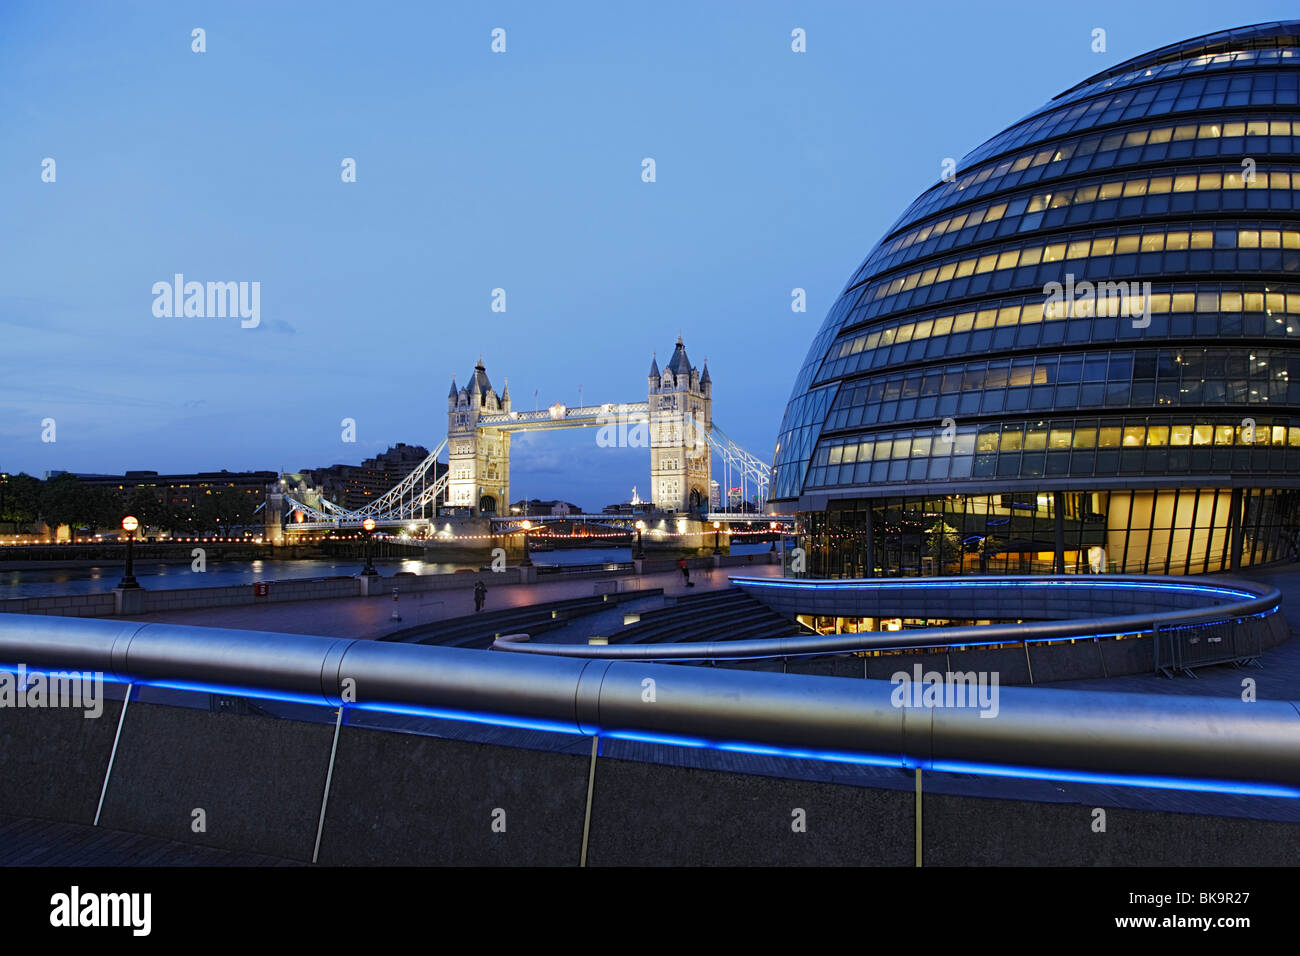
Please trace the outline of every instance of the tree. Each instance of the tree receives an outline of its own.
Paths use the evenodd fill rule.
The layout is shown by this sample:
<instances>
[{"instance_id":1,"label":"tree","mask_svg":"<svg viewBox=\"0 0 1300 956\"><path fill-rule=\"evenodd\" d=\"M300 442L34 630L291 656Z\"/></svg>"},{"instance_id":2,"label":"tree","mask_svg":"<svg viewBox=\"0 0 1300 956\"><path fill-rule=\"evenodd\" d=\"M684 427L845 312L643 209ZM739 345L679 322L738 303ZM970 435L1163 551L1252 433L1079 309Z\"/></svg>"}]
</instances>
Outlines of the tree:
<instances>
[{"instance_id":1,"label":"tree","mask_svg":"<svg viewBox=\"0 0 1300 956\"><path fill-rule=\"evenodd\" d=\"M74 530L86 521L87 514L86 487L75 476L65 473L56 476L45 483L41 493L40 504L41 518L55 530L60 526L65 524Z\"/></svg>"},{"instance_id":2,"label":"tree","mask_svg":"<svg viewBox=\"0 0 1300 956\"><path fill-rule=\"evenodd\" d=\"M0 476L0 521L14 522L22 524L38 521L40 513L40 500L42 485L40 480L24 473Z\"/></svg>"},{"instance_id":3,"label":"tree","mask_svg":"<svg viewBox=\"0 0 1300 956\"><path fill-rule=\"evenodd\" d=\"M85 527L94 530L101 528L119 528L124 511L116 488L88 486L72 475L64 473L46 482L42 490L40 505L42 519L54 528L66 524L75 535L76 529Z\"/></svg>"},{"instance_id":4,"label":"tree","mask_svg":"<svg viewBox=\"0 0 1300 956\"><path fill-rule=\"evenodd\" d=\"M101 486L87 487L86 508L83 523L93 531L109 528L120 530L122 520L126 513L119 489Z\"/></svg>"},{"instance_id":5,"label":"tree","mask_svg":"<svg viewBox=\"0 0 1300 956\"><path fill-rule=\"evenodd\" d=\"M229 536L234 526L246 524L252 517L254 506L249 496L230 487L210 491L202 496L196 509L196 523L204 530L216 530L219 536Z\"/></svg>"},{"instance_id":6,"label":"tree","mask_svg":"<svg viewBox=\"0 0 1300 956\"><path fill-rule=\"evenodd\" d=\"M961 546L959 530L938 518L926 531L926 542L927 552L935 557L941 569L945 562L959 559Z\"/></svg>"},{"instance_id":7,"label":"tree","mask_svg":"<svg viewBox=\"0 0 1300 956\"><path fill-rule=\"evenodd\" d=\"M124 508L124 514L129 514L135 516L142 526L161 528L166 525L166 512L158 500L155 493L144 487L137 486L130 493Z\"/></svg>"}]
</instances>

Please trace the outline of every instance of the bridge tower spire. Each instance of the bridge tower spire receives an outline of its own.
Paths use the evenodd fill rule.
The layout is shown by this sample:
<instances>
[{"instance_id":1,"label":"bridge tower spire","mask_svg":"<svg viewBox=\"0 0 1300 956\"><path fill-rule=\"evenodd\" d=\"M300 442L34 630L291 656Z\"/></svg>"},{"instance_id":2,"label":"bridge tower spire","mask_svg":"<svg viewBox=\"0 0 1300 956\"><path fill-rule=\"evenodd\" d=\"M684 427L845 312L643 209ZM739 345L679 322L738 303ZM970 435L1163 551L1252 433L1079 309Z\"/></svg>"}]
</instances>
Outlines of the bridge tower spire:
<instances>
[{"instance_id":1,"label":"bridge tower spire","mask_svg":"<svg viewBox=\"0 0 1300 956\"><path fill-rule=\"evenodd\" d=\"M474 515L486 514L509 515L509 474L510 434L499 428L479 426L479 418L510 411L508 387L501 396L491 387L481 354L467 385L448 398L448 437L449 477L445 502L452 507L467 509Z\"/></svg>"},{"instance_id":2,"label":"bridge tower spire","mask_svg":"<svg viewBox=\"0 0 1300 956\"><path fill-rule=\"evenodd\" d=\"M651 448L651 498L657 508L704 513L708 510L710 499L711 449L708 437L712 430L712 408L711 379L690 363L680 332L671 358L660 373L656 362L652 362L648 399Z\"/></svg>"}]
</instances>

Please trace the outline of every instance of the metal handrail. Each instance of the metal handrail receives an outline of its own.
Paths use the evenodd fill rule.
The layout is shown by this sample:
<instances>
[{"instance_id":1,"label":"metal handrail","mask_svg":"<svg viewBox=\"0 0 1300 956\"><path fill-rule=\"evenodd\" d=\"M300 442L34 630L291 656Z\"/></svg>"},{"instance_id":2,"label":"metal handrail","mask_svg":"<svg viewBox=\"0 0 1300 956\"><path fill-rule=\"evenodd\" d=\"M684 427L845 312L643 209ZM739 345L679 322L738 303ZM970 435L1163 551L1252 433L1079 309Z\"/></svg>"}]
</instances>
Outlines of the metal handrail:
<instances>
[{"instance_id":1,"label":"metal handrail","mask_svg":"<svg viewBox=\"0 0 1300 956\"><path fill-rule=\"evenodd\" d=\"M545 656L629 660L672 660L771 659L871 651L940 648L975 645L1038 643L1074 639L1140 634L1164 628L1216 621L1270 616L1280 610L1281 593L1276 587L1250 582L1210 582L1193 585L1200 588L1214 588L1241 596L1239 600L1213 606L1118 616L1018 623L926 628L902 631L651 645L567 645L529 642L527 635L509 635L496 639L493 649ZM791 584L830 584L848 590L857 585L879 589L902 587L917 590L950 588L963 579L933 578L925 579L877 579L820 581L794 580ZM966 579L971 586L1014 585L1052 587L1070 583L1069 579L1017 577ZM1157 591L1164 578L1107 577L1102 582L1119 586L1138 583ZM732 577L733 583L756 588L780 586L783 579ZM1180 581L1167 583L1168 588L1186 590L1190 585ZM1096 583L1100 579L1091 577L1082 580Z\"/></svg>"},{"instance_id":2,"label":"metal handrail","mask_svg":"<svg viewBox=\"0 0 1300 956\"><path fill-rule=\"evenodd\" d=\"M0 616L0 661L8 666L102 672L109 678L256 697L287 697L338 707L349 690L348 706L401 712L415 707L434 715L581 734L686 739L703 746L789 748L828 755L865 754L885 765L954 771L992 765L1131 775L1133 779L1245 781L1283 787L1286 796L1300 796L1300 703L1279 701L1000 687L995 720L973 707L897 706L891 682L626 662L543 658L442 647L162 624L14 614Z\"/></svg>"}]
</instances>

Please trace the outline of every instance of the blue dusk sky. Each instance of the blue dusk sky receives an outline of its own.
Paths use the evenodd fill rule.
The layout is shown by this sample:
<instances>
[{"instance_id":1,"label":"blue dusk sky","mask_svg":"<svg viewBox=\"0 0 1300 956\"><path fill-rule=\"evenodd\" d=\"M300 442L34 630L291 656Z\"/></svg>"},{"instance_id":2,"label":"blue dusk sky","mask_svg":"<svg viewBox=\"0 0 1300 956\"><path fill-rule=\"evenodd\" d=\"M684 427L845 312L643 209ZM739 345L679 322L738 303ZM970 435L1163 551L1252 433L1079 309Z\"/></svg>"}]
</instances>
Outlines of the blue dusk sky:
<instances>
[{"instance_id":1,"label":"blue dusk sky","mask_svg":"<svg viewBox=\"0 0 1300 956\"><path fill-rule=\"evenodd\" d=\"M507 377L517 408L586 402L644 401L652 350L663 364L680 329L694 363L710 362L716 422L743 446L768 461L797 367L826 311L856 266L911 199L938 179L944 157L959 157L1056 94L1090 75L1152 48L1207 32L1294 15L1294 3L1260 2L642 3L28 2L0 2L0 276L0 471L295 470L368 457L399 441L433 447L446 432L446 396L452 374L463 385L480 354L497 389ZM513 497L567 498L593 510L648 486L648 452L598 447L594 430L521 435L513 443ZM189 281L260 282L260 322L155 314L153 286L180 273ZM806 289L807 312L791 312L791 289ZM342 419L356 419L356 443L342 442ZM806 53L791 52L793 29L806 31ZM493 28L505 29L506 52L491 51ZM356 182L341 181L343 159L356 160ZM655 159L656 182L642 182L643 158ZM1091 51L1096 27L1106 30L1106 53ZM491 311L495 288L506 290L506 312ZM205 30L206 52L193 52L192 29ZM54 442L42 441L43 420L55 420ZM54 182L42 180L45 159L54 159Z\"/></svg>"}]
</instances>

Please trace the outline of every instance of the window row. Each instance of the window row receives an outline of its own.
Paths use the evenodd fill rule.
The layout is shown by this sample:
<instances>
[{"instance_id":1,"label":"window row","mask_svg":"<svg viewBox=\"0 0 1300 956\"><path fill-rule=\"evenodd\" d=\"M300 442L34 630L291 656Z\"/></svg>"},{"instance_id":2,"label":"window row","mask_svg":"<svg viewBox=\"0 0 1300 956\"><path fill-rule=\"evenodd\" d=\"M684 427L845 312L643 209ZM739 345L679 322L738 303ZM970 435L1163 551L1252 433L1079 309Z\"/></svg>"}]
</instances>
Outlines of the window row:
<instances>
[{"instance_id":1,"label":"window row","mask_svg":"<svg viewBox=\"0 0 1300 956\"><path fill-rule=\"evenodd\" d=\"M956 495L931 498L875 498L868 500L836 500L830 511L803 514L800 544L807 556L809 577L842 577L953 574L1055 573L1054 560L1058 539L1051 486L997 495ZM1243 489L1238 497L1231 489L1186 487L1177 489L1067 492L1060 539L1066 573L1165 573L1178 575L1212 573L1300 556L1300 493L1293 489ZM868 537L868 509L872 534Z\"/></svg>"},{"instance_id":2,"label":"window row","mask_svg":"<svg viewBox=\"0 0 1300 956\"><path fill-rule=\"evenodd\" d=\"M1294 320L1280 316L1214 314L1153 316L1149 328L1135 328L1132 319L1098 318L1079 318L1061 322L981 329L884 346L830 361L822 368L818 381L826 381L873 369L890 369L926 361L960 358L972 354L1012 351L1041 351L1066 345L1113 344L1161 339L1197 338L1207 340L1268 337L1286 341L1300 341L1300 326L1289 324Z\"/></svg>"},{"instance_id":3,"label":"window row","mask_svg":"<svg viewBox=\"0 0 1300 956\"><path fill-rule=\"evenodd\" d=\"M1171 421L1167 418L1126 417L1122 418L1017 421L897 430L868 436L825 440L819 444L814 461L817 466L1002 451L1195 446L1300 448L1300 420L1267 417L1256 420L1206 421Z\"/></svg>"},{"instance_id":4,"label":"window row","mask_svg":"<svg viewBox=\"0 0 1300 956\"><path fill-rule=\"evenodd\" d=\"M1257 423L1170 422L1164 419L1129 418L1044 421L967 426L948 430L929 428L878 434L866 439L822 441L808 471L805 489L916 481L978 478L1081 477L1127 475L1250 472L1293 473L1300 468L1300 426L1261 420Z\"/></svg>"},{"instance_id":5,"label":"window row","mask_svg":"<svg viewBox=\"0 0 1300 956\"><path fill-rule=\"evenodd\" d=\"M1223 170L1182 172L1168 175L1145 174L1080 184L981 206L910 231L877 249L867 260L868 272L884 272L912 259L920 259L951 248L1041 228L1086 222L1094 219L1198 211L1232 211L1248 209L1300 209L1300 196L1288 194L1293 188L1300 191L1300 172L1256 169L1252 174L1238 166ZM1069 215L1067 208L1097 203L1099 208ZM1258 203L1248 203L1244 190L1259 190ZM1174 207L1169 194L1180 194L1182 209ZM1163 197L1154 204L1140 201L1147 196ZM1269 189L1289 191L1287 195L1267 193ZM1237 193L1227 197L1216 195L1224 190ZM898 255L915 246L909 255ZM1044 217L1043 212L1060 211Z\"/></svg>"},{"instance_id":6,"label":"window row","mask_svg":"<svg viewBox=\"0 0 1300 956\"><path fill-rule=\"evenodd\" d=\"M826 422L826 431L940 417L1099 407L1235 405L1300 405L1300 353L1242 352L1200 349L1184 350L1168 349L1093 355L1041 356L1022 359L972 363L877 377L843 387Z\"/></svg>"},{"instance_id":7,"label":"window row","mask_svg":"<svg viewBox=\"0 0 1300 956\"><path fill-rule=\"evenodd\" d=\"M1230 77L1225 76L1176 79L1103 95L1087 101L1055 108L993 137L966 157L968 162L976 162L1011 149L1084 130L1151 116L1245 106L1279 106L1300 104L1300 76L1288 69Z\"/></svg>"},{"instance_id":8,"label":"window row","mask_svg":"<svg viewBox=\"0 0 1300 956\"><path fill-rule=\"evenodd\" d=\"M1259 65L1293 66L1295 61L1300 58L1300 50L1289 48L1238 50L1223 53L1202 55L1183 60L1175 60L1157 65L1141 67L1080 88L1051 102L1061 106L1107 90L1126 87L1156 80L1164 80L1191 73L1229 70Z\"/></svg>"},{"instance_id":9,"label":"window row","mask_svg":"<svg viewBox=\"0 0 1300 956\"><path fill-rule=\"evenodd\" d=\"M800 381L796 382L795 391L783 417L773 455L772 494L773 499L789 499L799 496L807 468L832 400L838 389L834 387L821 387L805 392L801 374Z\"/></svg>"},{"instance_id":10,"label":"window row","mask_svg":"<svg viewBox=\"0 0 1300 956\"><path fill-rule=\"evenodd\" d=\"M912 318L845 338L826 354L832 360L898 344L972 330L1034 324L1068 318L1066 309L1053 307L1039 295L1010 301L997 307ZM1267 291L1197 286L1173 291L1153 291L1144 297L1144 306L1152 315L1198 313L1203 316L1215 313L1259 313L1290 334L1300 323L1291 322L1291 317L1300 315L1300 292L1281 290ZM850 315L846 325L855 324L861 316ZM1083 310L1076 308L1068 311L1081 314Z\"/></svg>"},{"instance_id":11,"label":"window row","mask_svg":"<svg viewBox=\"0 0 1300 956\"><path fill-rule=\"evenodd\" d=\"M1225 117L1208 122L1167 125L1089 135L1077 140L1027 152L967 171L950 182L939 184L915 200L890 228L891 233L907 223L919 221L948 206L971 201L993 193L1048 179L1140 163L1162 162L1171 159L1233 157L1238 164L1245 155L1260 161L1269 156L1285 157L1300 153L1300 122L1284 116L1244 118Z\"/></svg>"},{"instance_id":12,"label":"window row","mask_svg":"<svg viewBox=\"0 0 1300 956\"><path fill-rule=\"evenodd\" d=\"M1070 260L1094 259L1143 252L1242 249L1300 250L1300 230L1262 229L1257 224L1241 227L1225 222L1214 229L1194 229L1153 225L1142 229L1128 229L1108 235L1072 238L1062 241L991 251L982 255L956 259L869 285L863 290L862 301L869 302L917 288L974 275Z\"/></svg>"},{"instance_id":13,"label":"window row","mask_svg":"<svg viewBox=\"0 0 1300 956\"><path fill-rule=\"evenodd\" d=\"M1025 235L1035 232L1084 227L1093 224L1118 224L1124 220L1148 220L1172 215L1201 214L1220 214L1227 216L1268 213L1292 213L1300 211L1300 191L1265 189L1247 191L1212 191L1169 194L1164 193L1103 200L1071 206L1064 205L1011 217L928 240L908 250L881 257L860 273L860 281L960 247Z\"/></svg>"},{"instance_id":14,"label":"window row","mask_svg":"<svg viewBox=\"0 0 1300 956\"><path fill-rule=\"evenodd\" d=\"M1041 290L1046 300L1057 284L1087 289L1113 288L1112 282L1138 289L1138 296L1147 285L1138 279L1165 280L1219 273L1225 280L1245 274L1258 275L1262 281L1283 274L1300 274L1300 249L1194 249L1157 252L1127 252L1092 258L1024 265L940 281L876 299L861 298L853 304L855 321L862 322L956 300L968 300Z\"/></svg>"}]
</instances>

